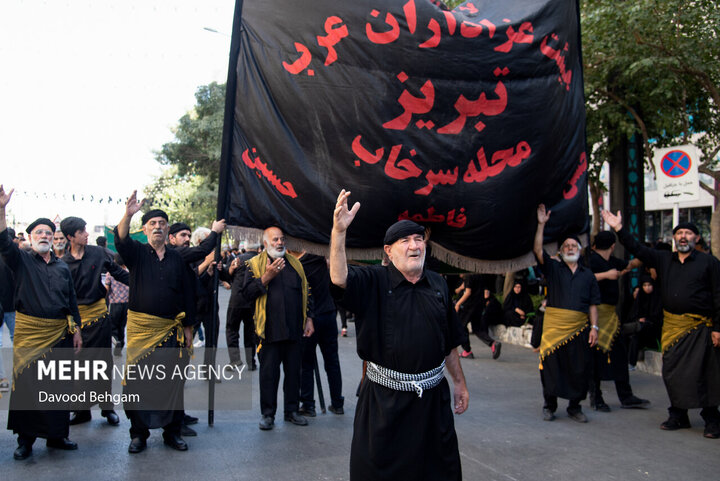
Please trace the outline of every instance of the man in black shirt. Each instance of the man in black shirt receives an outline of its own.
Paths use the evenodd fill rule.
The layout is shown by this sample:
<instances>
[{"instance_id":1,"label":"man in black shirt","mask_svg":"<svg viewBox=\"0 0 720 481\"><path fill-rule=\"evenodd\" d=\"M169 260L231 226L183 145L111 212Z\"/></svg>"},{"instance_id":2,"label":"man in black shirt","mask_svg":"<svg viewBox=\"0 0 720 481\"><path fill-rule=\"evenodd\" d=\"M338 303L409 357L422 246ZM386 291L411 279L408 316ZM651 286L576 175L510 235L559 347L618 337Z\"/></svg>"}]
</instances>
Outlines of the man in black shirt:
<instances>
[{"instance_id":1,"label":"man in black shirt","mask_svg":"<svg viewBox=\"0 0 720 481\"><path fill-rule=\"evenodd\" d=\"M560 248L561 261L553 259L543 249L544 227L551 215L541 203L537 210L538 223L533 249L538 265L543 272L547 281L548 293L540 349L540 366L544 397L543 420L554 421L558 396L569 400L567 411L569 417L578 422L587 423L587 418L582 411L580 403L586 396L588 388L588 379L591 373L591 353L589 348L597 343L598 335L597 306L600 302L599 286L591 270L579 264L581 246L577 237L573 235L564 236Z\"/></svg>"},{"instance_id":2,"label":"man in black shirt","mask_svg":"<svg viewBox=\"0 0 720 481\"><path fill-rule=\"evenodd\" d=\"M2 325L6 323L10 336L11 343L14 335L15 313L15 284L12 272L5 262L2 256L0 256L0 348L2 348ZM5 373L1 353L0 356L0 393L10 390L10 383ZM8 235L11 239L15 239L15 231L8 227Z\"/></svg>"},{"instance_id":3,"label":"man in black shirt","mask_svg":"<svg viewBox=\"0 0 720 481\"><path fill-rule=\"evenodd\" d=\"M81 330L84 348L92 350L83 352L80 357L83 360L102 359L110 366L114 365L111 353L112 341L112 328L105 298L107 292L102 281L102 272L109 272L116 279L126 285L129 281L128 273L107 257L102 247L87 245L89 235L86 229L86 221L77 217L66 217L61 223L60 228L70 245L62 259L68 266L73 277L79 311L82 319ZM83 385L83 390L89 392L110 393L112 389L111 378ZM102 402L100 406L102 415L110 425L119 425L119 418L110 402ZM91 420L91 412L89 408L75 411L71 417L70 424L77 425Z\"/></svg>"},{"instance_id":4,"label":"man in black shirt","mask_svg":"<svg viewBox=\"0 0 720 481\"><path fill-rule=\"evenodd\" d=\"M467 409L469 397L457 350L465 336L452 304L447 284L440 275L425 269L426 248L423 227L409 220L400 221L388 228L383 244L390 261L388 266L348 266L345 251L346 232L361 206L357 203L348 210L349 193L342 189L335 208L330 251L330 272L333 288L342 305L356 314L357 352L368 368L360 387L355 416L350 461L350 480L409 479L462 480L461 466L448 382L444 375L444 367L451 374L454 386L454 412L459 415Z\"/></svg>"},{"instance_id":5,"label":"man in black shirt","mask_svg":"<svg viewBox=\"0 0 720 481\"><path fill-rule=\"evenodd\" d=\"M593 374L590 384L591 407L600 412L610 412L610 408L602 398L601 379L614 380L617 394L623 408L646 408L650 401L634 397L629 381L627 350L622 336L619 336L620 328L620 321L616 312L620 292L618 280L624 271L641 266L637 258L630 262L624 261L612 255L615 245L615 235L609 231L598 232L594 240L589 260L591 269L597 279L600 291L601 303L598 308L599 339L593 351Z\"/></svg>"},{"instance_id":6,"label":"man in black shirt","mask_svg":"<svg viewBox=\"0 0 720 481\"><path fill-rule=\"evenodd\" d=\"M253 316L253 303L246 300L241 291L244 280L246 262L258 254L254 251L241 254L231 262L228 271L229 277L225 279L231 283L231 292L226 319L226 340L229 352L230 364L241 366L242 364L239 348L239 334L240 324L243 323L243 339L244 349L248 370L255 371L257 367L255 356L255 328Z\"/></svg>"},{"instance_id":7,"label":"man in black shirt","mask_svg":"<svg viewBox=\"0 0 720 481\"><path fill-rule=\"evenodd\" d=\"M615 215L607 211L602 211L603 218L608 225L616 231L622 244L648 267L656 268L664 312L661 344L663 353L663 377L670 400L669 419L660 425L663 430L673 430L690 427L687 410L691 408L702 408L701 415L705 422L704 436L710 438L720 438L720 413L717 408L720 403L720 267L716 258L693 249L700 233L693 223L680 223L672 231L677 252L660 251L643 246L623 227L620 211Z\"/></svg>"},{"instance_id":8,"label":"man in black shirt","mask_svg":"<svg viewBox=\"0 0 720 481\"><path fill-rule=\"evenodd\" d=\"M279 369L282 362L284 373L284 419L297 425L307 426L307 419L298 413L301 366L301 338L311 336L314 330L308 302L308 284L301 262L286 252L284 234L278 227L270 227L263 232L264 252L248 261L242 291L244 298L255 303L256 333L259 341L258 354L260 365L260 399L262 416L259 426L261 430L269 430L274 428L274 418L277 408L277 392L279 381Z\"/></svg>"},{"instance_id":9,"label":"man in black shirt","mask_svg":"<svg viewBox=\"0 0 720 481\"><path fill-rule=\"evenodd\" d=\"M194 322L194 287L185 262L179 253L172 249L167 249L165 243L168 232L167 213L156 209L145 213L142 218L143 230L148 239L148 244L143 244L130 238L129 229L132 216L140 210L144 202L138 202L136 190L127 201L125 214L115 230L116 248L128 267L130 277L127 334L127 357L126 366L136 366L141 373L143 366L151 366L168 357L166 348L177 350L175 365L168 366L171 372L177 367L183 368L188 359L188 354L182 354L182 347L190 347L192 340L192 326ZM143 398L138 405L125 403L126 414L131 422L130 434L132 439L128 449L129 453L138 453L145 450L150 428L163 427L164 443L179 451L186 451L188 446L181 436L184 380L168 375L164 379L154 378L148 382L126 375L125 393L130 394L141 392L146 397L153 393L162 398L170 401L171 408L162 410L150 410L143 407Z\"/></svg>"},{"instance_id":10,"label":"man in black shirt","mask_svg":"<svg viewBox=\"0 0 720 481\"><path fill-rule=\"evenodd\" d=\"M69 440L69 412L64 410L32 410L17 397L23 395L26 402L33 395L37 400L38 359L64 350L58 348L75 348L76 352L83 346L79 328L80 320L72 278L68 266L55 257L51 250L55 224L47 218L41 218L29 225L27 229L32 247L31 253L20 250L8 234L5 209L14 191L6 193L0 184L0 254L13 273L16 285L15 296L16 318L14 342L13 389L8 416L8 428L18 435L18 447L13 456L19 461L31 456L33 443L37 437L47 438L47 446L67 450L77 449L77 444Z\"/></svg>"}]
</instances>

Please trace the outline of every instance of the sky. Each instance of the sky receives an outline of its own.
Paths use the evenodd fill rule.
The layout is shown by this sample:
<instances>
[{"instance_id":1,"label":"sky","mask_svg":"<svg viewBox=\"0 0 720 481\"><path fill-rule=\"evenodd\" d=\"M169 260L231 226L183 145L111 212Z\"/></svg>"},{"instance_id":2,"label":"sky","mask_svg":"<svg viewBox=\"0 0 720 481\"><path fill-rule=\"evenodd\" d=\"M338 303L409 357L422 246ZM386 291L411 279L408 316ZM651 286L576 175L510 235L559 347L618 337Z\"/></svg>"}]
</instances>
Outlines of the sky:
<instances>
[{"instance_id":1,"label":"sky","mask_svg":"<svg viewBox=\"0 0 720 481\"><path fill-rule=\"evenodd\" d=\"M53 218L74 215L82 217L91 225L117 223L124 212L124 204L108 203L107 199L126 198L135 188L140 191L161 173L162 166L155 161L154 152L173 139L172 129L181 116L194 107L197 87L215 81L226 81L235 0L1 0L0 6L0 185L17 189L8 207L8 224L31 221L40 216Z\"/></svg>"}]
</instances>

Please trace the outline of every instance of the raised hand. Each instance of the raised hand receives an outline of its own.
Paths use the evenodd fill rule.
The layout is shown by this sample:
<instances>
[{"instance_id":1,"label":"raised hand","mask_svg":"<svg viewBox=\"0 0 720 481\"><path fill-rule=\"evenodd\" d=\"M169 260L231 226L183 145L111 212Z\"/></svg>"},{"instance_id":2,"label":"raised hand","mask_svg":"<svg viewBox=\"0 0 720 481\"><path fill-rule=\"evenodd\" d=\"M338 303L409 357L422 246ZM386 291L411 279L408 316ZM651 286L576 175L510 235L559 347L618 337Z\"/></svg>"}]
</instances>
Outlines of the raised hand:
<instances>
[{"instance_id":1,"label":"raised hand","mask_svg":"<svg viewBox=\"0 0 720 481\"><path fill-rule=\"evenodd\" d=\"M126 213L130 218L141 209L145 202L145 200L139 201L137 199L137 190L134 190L126 203Z\"/></svg>"},{"instance_id":2,"label":"raised hand","mask_svg":"<svg viewBox=\"0 0 720 481\"><path fill-rule=\"evenodd\" d=\"M225 229L226 227L226 223L224 218L220 220L213 221L213 223L211 229L213 231L217 233L217 234L221 234Z\"/></svg>"},{"instance_id":3,"label":"raised hand","mask_svg":"<svg viewBox=\"0 0 720 481\"><path fill-rule=\"evenodd\" d=\"M14 191L14 189L11 189L7 194L4 190L3 185L0 184L0 208L4 208L9 202Z\"/></svg>"},{"instance_id":4,"label":"raised hand","mask_svg":"<svg viewBox=\"0 0 720 481\"><path fill-rule=\"evenodd\" d=\"M603 218L603 219L613 230L617 231L621 230L622 226L622 218L621 211L617 211L617 215L613 215L610 211L604 210L600 212Z\"/></svg>"},{"instance_id":5,"label":"raised hand","mask_svg":"<svg viewBox=\"0 0 720 481\"><path fill-rule=\"evenodd\" d=\"M546 208L544 204L539 204L537 208L537 215L538 223L541 224L546 224L550 217L551 211L549 210L546 211Z\"/></svg>"},{"instance_id":6,"label":"raised hand","mask_svg":"<svg viewBox=\"0 0 720 481\"><path fill-rule=\"evenodd\" d=\"M348 199L351 193L343 189L340 193L338 197L334 212L333 229L340 232L345 232L354 219L360 207L360 203L356 202L351 209L348 209Z\"/></svg>"}]
</instances>

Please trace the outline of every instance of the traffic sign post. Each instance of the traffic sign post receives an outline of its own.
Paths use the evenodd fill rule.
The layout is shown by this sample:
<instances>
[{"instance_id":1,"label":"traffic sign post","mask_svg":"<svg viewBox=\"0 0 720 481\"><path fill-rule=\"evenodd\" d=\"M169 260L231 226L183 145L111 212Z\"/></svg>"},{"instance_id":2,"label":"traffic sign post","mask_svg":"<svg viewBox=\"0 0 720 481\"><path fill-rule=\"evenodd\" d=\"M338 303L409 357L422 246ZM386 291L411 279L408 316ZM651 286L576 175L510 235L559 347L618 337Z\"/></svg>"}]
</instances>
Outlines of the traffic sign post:
<instances>
[{"instance_id":1,"label":"traffic sign post","mask_svg":"<svg viewBox=\"0 0 720 481\"><path fill-rule=\"evenodd\" d=\"M675 204L673 217L676 225L678 221L678 211L680 202L699 200L699 181L697 168L699 159L698 151L692 144L655 150L654 161L658 188L659 204Z\"/></svg>"}]
</instances>

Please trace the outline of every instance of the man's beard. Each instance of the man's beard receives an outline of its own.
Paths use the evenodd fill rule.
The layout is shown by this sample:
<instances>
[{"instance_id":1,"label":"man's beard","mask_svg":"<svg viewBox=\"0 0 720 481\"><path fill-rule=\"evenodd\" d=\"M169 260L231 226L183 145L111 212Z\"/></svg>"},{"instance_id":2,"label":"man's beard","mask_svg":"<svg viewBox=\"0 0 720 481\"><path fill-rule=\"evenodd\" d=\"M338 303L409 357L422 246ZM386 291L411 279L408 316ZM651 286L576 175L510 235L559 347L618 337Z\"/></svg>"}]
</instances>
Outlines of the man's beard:
<instances>
[{"instance_id":1,"label":"man's beard","mask_svg":"<svg viewBox=\"0 0 720 481\"><path fill-rule=\"evenodd\" d=\"M40 254L44 254L50 251L51 247L51 243L50 243L46 241L33 241L35 240L31 241L31 242L33 250Z\"/></svg>"},{"instance_id":2,"label":"man's beard","mask_svg":"<svg viewBox=\"0 0 720 481\"><path fill-rule=\"evenodd\" d=\"M576 263L577 263L580 257L580 256L579 252L574 254L564 254L562 255L562 259L567 262Z\"/></svg>"},{"instance_id":3,"label":"man's beard","mask_svg":"<svg viewBox=\"0 0 720 481\"><path fill-rule=\"evenodd\" d=\"M58 242L54 244L54 249L60 251L65 249L66 247L66 242Z\"/></svg>"},{"instance_id":4,"label":"man's beard","mask_svg":"<svg viewBox=\"0 0 720 481\"><path fill-rule=\"evenodd\" d=\"M278 249L276 249L270 246L267 246L267 251L269 256L274 259L284 257L286 250L285 246L282 247Z\"/></svg>"},{"instance_id":5,"label":"man's beard","mask_svg":"<svg viewBox=\"0 0 720 481\"><path fill-rule=\"evenodd\" d=\"M694 249L696 244L695 241L689 240L687 240L685 245L681 244L677 241L675 241L676 248L678 252L685 253L689 252L693 249Z\"/></svg>"}]
</instances>

